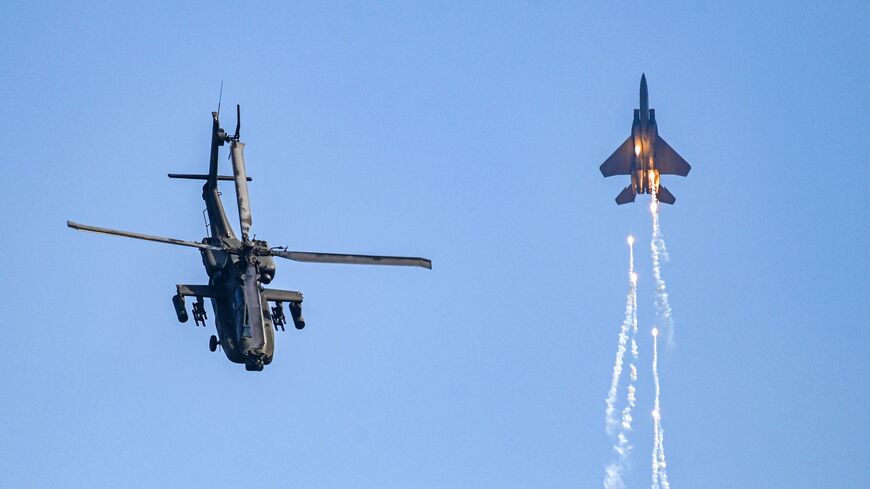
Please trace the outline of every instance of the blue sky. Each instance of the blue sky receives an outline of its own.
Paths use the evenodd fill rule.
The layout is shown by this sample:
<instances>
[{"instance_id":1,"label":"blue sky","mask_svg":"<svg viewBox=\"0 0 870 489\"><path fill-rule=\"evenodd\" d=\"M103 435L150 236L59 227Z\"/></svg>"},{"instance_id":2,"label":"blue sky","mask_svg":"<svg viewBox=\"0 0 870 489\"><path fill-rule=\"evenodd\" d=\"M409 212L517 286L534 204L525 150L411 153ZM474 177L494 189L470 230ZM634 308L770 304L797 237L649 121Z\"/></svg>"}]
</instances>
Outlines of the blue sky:
<instances>
[{"instance_id":1,"label":"blue sky","mask_svg":"<svg viewBox=\"0 0 870 489\"><path fill-rule=\"evenodd\" d=\"M628 135L641 72L646 72L660 132L694 167L689 178L663 179L679 201L660 215L671 258L664 270L676 322L676 346L663 352L661 366L665 444L672 487L870 487L866 356L870 218L864 187L868 135L867 3L857 2L713 2L630 3L485 2L478 3L346 2L247 6L237 2L90 4L11 2L0 20L0 96L6 189L1 193L5 279L0 286L8 342L0 385L0 487L233 487L241 484L301 487L599 487L612 454L602 421L626 289L626 234L638 236L641 366L629 488L649 486L652 390L649 367L653 302L647 200L618 208L612 200L626 182L601 178L597 167ZM207 350L209 330L177 323L170 302L175 283L201 283L206 278L196 250L72 232L65 219L193 240L203 237L199 184L166 179L167 172L202 172L207 164L210 122L222 80L224 108L239 103L257 237L303 250L420 255L433 259L434 270L279 263L275 287L304 291L307 329L279 334L275 363L256 375Z\"/></svg>"}]
</instances>

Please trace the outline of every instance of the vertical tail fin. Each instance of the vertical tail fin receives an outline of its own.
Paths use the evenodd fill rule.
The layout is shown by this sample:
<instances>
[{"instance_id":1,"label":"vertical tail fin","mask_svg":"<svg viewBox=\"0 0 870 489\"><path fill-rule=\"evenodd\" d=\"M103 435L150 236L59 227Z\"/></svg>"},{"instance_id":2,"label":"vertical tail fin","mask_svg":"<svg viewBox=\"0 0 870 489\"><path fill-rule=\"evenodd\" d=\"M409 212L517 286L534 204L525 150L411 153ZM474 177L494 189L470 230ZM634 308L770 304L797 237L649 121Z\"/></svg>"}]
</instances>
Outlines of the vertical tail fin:
<instances>
[{"instance_id":1,"label":"vertical tail fin","mask_svg":"<svg viewBox=\"0 0 870 489\"><path fill-rule=\"evenodd\" d=\"M629 203L635 201L636 194L632 185L628 185L630 186L625 187L621 193L617 196L615 200L618 205Z\"/></svg>"}]
</instances>

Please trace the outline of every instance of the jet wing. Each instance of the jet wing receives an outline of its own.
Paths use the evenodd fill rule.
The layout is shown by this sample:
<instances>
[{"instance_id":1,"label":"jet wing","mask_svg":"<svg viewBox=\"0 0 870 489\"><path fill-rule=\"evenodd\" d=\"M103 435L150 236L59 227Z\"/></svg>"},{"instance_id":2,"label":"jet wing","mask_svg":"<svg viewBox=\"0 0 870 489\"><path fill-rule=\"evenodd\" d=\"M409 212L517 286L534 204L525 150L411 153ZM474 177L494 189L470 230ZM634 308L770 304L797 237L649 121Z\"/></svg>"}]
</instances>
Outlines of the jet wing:
<instances>
[{"instance_id":1,"label":"jet wing","mask_svg":"<svg viewBox=\"0 0 870 489\"><path fill-rule=\"evenodd\" d=\"M682 176L686 177L691 169L690 164L683 159L675 150L671 148L663 138L659 136L657 139L655 149L655 166L659 171L660 174L669 174Z\"/></svg>"},{"instance_id":2,"label":"jet wing","mask_svg":"<svg viewBox=\"0 0 870 489\"><path fill-rule=\"evenodd\" d=\"M623 144L600 166L600 170L604 177L619 175L630 175L632 163L634 156L634 145L632 136L629 136Z\"/></svg>"}]
</instances>

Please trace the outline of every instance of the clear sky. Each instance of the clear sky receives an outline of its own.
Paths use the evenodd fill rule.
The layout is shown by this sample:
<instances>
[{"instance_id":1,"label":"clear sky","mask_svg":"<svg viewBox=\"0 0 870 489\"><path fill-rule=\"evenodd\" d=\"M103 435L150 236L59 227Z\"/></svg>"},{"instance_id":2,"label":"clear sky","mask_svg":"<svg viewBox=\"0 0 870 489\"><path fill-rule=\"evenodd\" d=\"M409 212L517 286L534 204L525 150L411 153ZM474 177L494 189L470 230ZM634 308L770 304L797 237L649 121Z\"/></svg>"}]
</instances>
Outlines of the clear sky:
<instances>
[{"instance_id":1,"label":"clear sky","mask_svg":"<svg viewBox=\"0 0 870 489\"><path fill-rule=\"evenodd\" d=\"M867 322L870 224L867 190L869 4L862 2L478 2L345 2L256 5L244 2L6 3L0 23L0 112L3 116L2 277L0 293L6 345L0 381L0 487L38 487L601 488L604 466L614 458L604 428L604 407L627 287L627 234L638 236L641 365L629 487L649 487L652 392L650 368L653 305L648 197L618 208L612 200L628 179L602 179L597 167L628 136L641 73L646 72L660 132L694 167L689 178L663 177L678 201L660 215L671 258L664 270L676 324L676 347L663 349L660 365L665 442L672 488L870 488ZM278 334L275 361L261 373L251 373L206 348L212 330L177 323L170 301L176 283L203 283L206 277L196 250L73 232L65 220L195 240L204 236L199 183L166 179L166 172L203 172L207 164L210 122L222 80L224 109L240 103L256 235L299 250L420 255L434 260L434 270L280 263L274 287L304 291L307 329Z\"/></svg>"}]
</instances>

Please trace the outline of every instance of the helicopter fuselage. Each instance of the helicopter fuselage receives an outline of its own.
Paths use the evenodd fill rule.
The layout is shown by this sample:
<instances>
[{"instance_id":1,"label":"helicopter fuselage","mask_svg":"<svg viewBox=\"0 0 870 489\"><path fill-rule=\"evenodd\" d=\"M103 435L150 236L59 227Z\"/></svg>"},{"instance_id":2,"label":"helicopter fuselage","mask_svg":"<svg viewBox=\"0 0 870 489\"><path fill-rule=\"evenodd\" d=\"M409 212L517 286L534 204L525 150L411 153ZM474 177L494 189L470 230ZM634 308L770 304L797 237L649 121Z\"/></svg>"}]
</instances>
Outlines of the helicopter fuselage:
<instances>
[{"instance_id":1,"label":"helicopter fuselage","mask_svg":"<svg viewBox=\"0 0 870 489\"><path fill-rule=\"evenodd\" d=\"M216 292L210 299L212 305L219 344L229 360L236 363L244 363L250 369L258 370L272 362L274 351L274 326L268 300L262 294L262 284L268 284L274 277L276 267L271 256L259 256L252 252L253 248L268 249L266 241L253 240L247 248L236 236L227 218L216 183L216 178L209 178L203 187L203 196L209 221L209 237L203 239L203 243L222 248L241 250L238 254L215 249L200 249L204 266L209 277L209 288ZM223 142L223 135L215 117L213 133L210 176L217 174L217 149ZM244 244L249 243L246 236ZM242 144L235 141L231 144Z\"/></svg>"}]
</instances>

